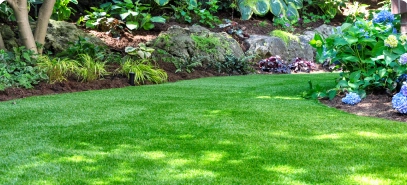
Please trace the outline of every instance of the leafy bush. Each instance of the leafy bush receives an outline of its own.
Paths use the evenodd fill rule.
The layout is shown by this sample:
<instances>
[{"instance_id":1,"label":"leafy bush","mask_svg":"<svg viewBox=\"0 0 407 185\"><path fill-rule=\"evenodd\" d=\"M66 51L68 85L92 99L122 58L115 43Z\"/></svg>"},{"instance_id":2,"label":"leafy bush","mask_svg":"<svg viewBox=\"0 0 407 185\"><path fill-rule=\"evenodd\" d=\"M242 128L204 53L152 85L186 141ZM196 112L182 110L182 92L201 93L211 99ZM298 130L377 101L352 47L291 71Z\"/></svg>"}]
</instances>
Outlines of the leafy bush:
<instances>
[{"instance_id":1,"label":"leafy bush","mask_svg":"<svg viewBox=\"0 0 407 185\"><path fill-rule=\"evenodd\" d=\"M52 19L61 21L66 20L67 20L70 18L71 14L75 12L76 11L67 5L70 3L78 4L78 0L56 0L53 10L53 13L51 17Z\"/></svg>"},{"instance_id":2,"label":"leafy bush","mask_svg":"<svg viewBox=\"0 0 407 185\"><path fill-rule=\"evenodd\" d=\"M250 60L254 57L252 56L246 56L239 58L233 55L226 55L225 57L225 61L221 62L213 62L215 63L209 65L213 66L219 73L223 72L230 75L235 74L243 74L241 75L249 74L254 72L254 70L252 66L253 64Z\"/></svg>"},{"instance_id":3,"label":"leafy bush","mask_svg":"<svg viewBox=\"0 0 407 185\"><path fill-rule=\"evenodd\" d=\"M45 80L48 78L46 74L40 68L36 66L36 61L33 52L29 50L24 47L20 47L16 48L13 48L13 52L7 52L3 50L0 50L0 91L10 87L15 87L32 88L36 84L43 80Z\"/></svg>"},{"instance_id":4,"label":"leafy bush","mask_svg":"<svg viewBox=\"0 0 407 185\"><path fill-rule=\"evenodd\" d=\"M323 12L324 15L328 15L331 19L335 17L340 9L340 7L345 7L345 3L349 1L347 0L304 0L308 7L309 6L319 9Z\"/></svg>"},{"instance_id":5,"label":"leafy bush","mask_svg":"<svg viewBox=\"0 0 407 185\"><path fill-rule=\"evenodd\" d=\"M351 92L357 92L362 98L366 95L366 90L370 91L387 89L389 91L394 91L397 85L396 81L397 77L406 72L406 67L404 57L399 60L400 56L407 52L407 36L394 33L394 23L389 22L393 20L387 13L378 13L372 21L358 20L353 24L345 23L340 27L334 29L334 33L325 39L320 34L315 34L314 39L310 41L310 44L317 49L317 56L320 61L328 60L339 63L343 70L340 77L337 80L337 88Z\"/></svg>"},{"instance_id":6,"label":"leafy bush","mask_svg":"<svg viewBox=\"0 0 407 185\"><path fill-rule=\"evenodd\" d=\"M192 23L199 22L200 24L209 26L214 29L215 25L215 24L219 24L221 22L218 17L212 14L217 13L219 6L217 5L219 1L215 0L211 0L205 3L208 7L209 8L204 8L205 6L201 3L200 2L196 5L195 5L191 3L187 3L188 1L189 0L186 0L182 1L176 2L176 6L172 5L171 6L174 11L174 17L178 20L183 21L188 23Z\"/></svg>"},{"instance_id":7,"label":"leafy bush","mask_svg":"<svg viewBox=\"0 0 407 185\"><path fill-rule=\"evenodd\" d=\"M117 21L117 18L121 18L125 25L129 30L135 30L140 29L149 30L154 28L154 22L161 23L165 23L165 19L161 16L152 16L149 12L151 8L149 4L140 3L140 0L134 2L131 0L126 0L122 1L116 0L113 5L110 1L101 5L100 4L100 9L94 7L92 8L93 12L88 12L88 15L80 19L78 22L85 22L86 27L93 28L101 26L116 30L118 28L123 28L118 25L122 22Z\"/></svg>"}]
</instances>

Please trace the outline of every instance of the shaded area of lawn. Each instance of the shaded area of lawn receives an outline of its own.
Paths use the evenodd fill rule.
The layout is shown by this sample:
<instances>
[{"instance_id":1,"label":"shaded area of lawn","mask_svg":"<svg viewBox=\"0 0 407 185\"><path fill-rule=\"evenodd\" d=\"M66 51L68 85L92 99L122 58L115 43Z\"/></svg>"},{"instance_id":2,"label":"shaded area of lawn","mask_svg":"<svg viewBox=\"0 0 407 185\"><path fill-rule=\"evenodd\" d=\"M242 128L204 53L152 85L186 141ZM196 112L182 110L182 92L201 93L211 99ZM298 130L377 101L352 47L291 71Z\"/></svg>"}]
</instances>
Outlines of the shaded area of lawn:
<instances>
[{"instance_id":1,"label":"shaded area of lawn","mask_svg":"<svg viewBox=\"0 0 407 185\"><path fill-rule=\"evenodd\" d=\"M16 105L9 102L0 102L0 149L0 184L220 184L401 184L407 181L407 148L405 144L407 140L407 124L380 119L356 116L327 107L315 101L303 99L298 95L308 87L307 80L312 80L322 85L330 85L337 74L314 74L310 75L261 75L209 78L158 85L132 87L49 96L38 97L16 100Z\"/></svg>"}]
</instances>

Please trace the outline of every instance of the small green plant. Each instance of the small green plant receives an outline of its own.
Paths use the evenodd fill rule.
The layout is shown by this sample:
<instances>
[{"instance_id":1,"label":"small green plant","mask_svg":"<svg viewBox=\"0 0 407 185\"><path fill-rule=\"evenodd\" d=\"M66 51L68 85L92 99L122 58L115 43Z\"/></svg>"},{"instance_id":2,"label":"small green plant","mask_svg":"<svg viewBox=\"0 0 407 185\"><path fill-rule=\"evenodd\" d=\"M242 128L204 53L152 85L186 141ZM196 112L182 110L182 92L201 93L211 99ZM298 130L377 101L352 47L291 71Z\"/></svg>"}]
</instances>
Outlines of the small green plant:
<instances>
[{"instance_id":1,"label":"small green plant","mask_svg":"<svg viewBox=\"0 0 407 185\"><path fill-rule=\"evenodd\" d=\"M176 69L175 73L186 71L187 73L191 73L192 72L198 67L202 67L203 65L202 60L207 57L198 56L200 57L194 57L190 58L184 57L177 59L173 59L172 62L175 65Z\"/></svg>"},{"instance_id":2,"label":"small green plant","mask_svg":"<svg viewBox=\"0 0 407 185\"><path fill-rule=\"evenodd\" d=\"M218 1L216 0L211 0L207 2L206 3L207 9L201 2L196 5L190 3L186 3L185 0L176 3L176 6L172 5L171 6L174 12L174 17L178 20L189 23L192 23L199 22L200 24L209 26L212 28L214 28L216 24L222 23L221 22L218 17L213 15L213 14L218 13L217 12L219 8Z\"/></svg>"},{"instance_id":3,"label":"small green plant","mask_svg":"<svg viewBox=\"0 0 407 185\"><path fill-rule=\"evenodd\" d=\"M321 20L326 24L330 23L331 21L331 20L330 16L323 14L325 15L319 15L315 14L312 12L308 13L304 11L303 13L302 11L302 20L303 24L307 24Z\"/></svg>"},{"instance_id":4,"label":"small green plant","mask_svg":"<svg viewBox=\"0 0 407 185\"><path fill-rule=\"evenodd\" d=\"M62 52L57 54L57 57L67 57L73 59L79 59L80 54L86 54L95 59L98 60L102 61L106 59L107 53L107 47L98 46L94 44L89 41L89 38L79 37L78 40L73 43L70 43L70 46L66 50Z\"/></svg>"},{"instance_id":5,"label":"small green plant","mask_svg":"<svg viewBox=\"0 0 407 185\"><path fill-rule=\"evenodd\" d=\"M308 99L321 99L328 98L331 100L336 96L338 91L335 89L331 89L327 90L326 88L322 87L319 85L313 86L312 82L310 79L308 82L309 86L309 90L305 91L302 93L302 97Z\"/></svg>"},{"instance_id":6,"label":"small green plant","mask_svg":"<svg viewBox=\"0 0 407 185\"><path fill-rule=\"evenodd\" d=\"M112 15L119 15L121 19L125 22L126 27L131 30L136 30L142 28L145 30L149 30L153 28L154 28L154 22L163 23L165 23L165 19L161 16L154 16L153 18L149 12L150 8L151 8L149 4L146 4L140 3L140 0L138 0L134 2L132 0L128 0L120 1L116 0L118 1L112 1L115 3L112 7Z\"/></svg>"},{"instance_id":7,"label":"small green plant","mask_svg":"<svg viewBox=\"0 0 407 185\"><path fill-rule=\"evenodd\" d=\"M37 58L38 62L37 64L39 68L45 71L48 76L48 82L52 84L52 83L66 81L69 76L75 73L79 70L79 64L77 61L68 59L69 58L60 59L62 58L50 58L49 56L43 55Z\"/></svg>"},{"instance_id":8,"label":"small green plant","mask_svg":"<svg viewBox=\"0 0 407 185\"><path fill-rule=\"evenodd\" d=\"M166 82L168 78L167 74L164 70L160 69L155 69L153 65L150 64L148 60L142 59L137 60L127 59L121 66L121 68L117 71L121 74L126 75L129 79L129 73L132 72L136 75L135 76L134 82L137 84L145 84L146 81L157 84Z\"/></svg>"},{"instance_id":9,"label":"small green plant","mask_svg":"<svg viewBox=\"0 0 407 185\"><path fill-rule=\"evenodd\" d=\"M79 57L79 67L76 73L78 80L80 80L83 82L87 82L99 79L105 75L110 74L106 71L105 67L105 63L94 60L90 55L84 54L80 54Z\"/></svg>"},{"instance_id":10,"label":"small green plant","mask_svg":"<svg viewBox=\"0 0 407 185\"><path fill-rule=\"evenodd\" d=\"M140 43L137 48L131 47L127 47L125 48L125 52L130 55L135 55L141 58L142 59L150 59L152 55L152 51L153 53L155 50L154 48L148 47L143 43Z\"/></svg>"},{"instance_id":11,"label":"small green plant","mask_svg":"<svg viewBox=\"0 0 407 185\"><path fill-rule=\"evenodd\" d=\"M36 57L32 51L23 47L14 47L13 51L7 52L3 50L0 50L0 91L10 87L15 87L32 88L36 84L43 80L45 80L48 78L46 74L40 68L36 66Z\"/></svg>"},{"instance_id":12,"label":"small green plant","mask_svg":"<svg viewBox=\"0 0 407 185\"><path fill-rule=\"evenodd\" d=\"M78 1L76 0L56 0L51 18L59 21L68 20L73 12L74 14L75 12L75 10L67 5L70 3L77 4L78 4Z\"/></svg>"},{"instance_id":13,"label":"small green plant","mask_svg":"<svg viewBox=\"0 0 407 185\"><path fill-rule=\"evenodd\" d=\"M225 61L221 62L216 62L210 63L210 67L212 67L216 69L219 73L225 73L231 75L236 74L243 75L252 73L255 71L252 67L254 63L250 60L255 57L253 56L244 56L240 58L239 58L233 55L226 55L225 57Z\"/></svg>"},{"instance_id":14,"label":"small green plant","mask_svg":"<svg viewBox=\"0 0 407 185\"><path fill-rule=\"evenodd\" d=\"M258 27L266 27L268 25L267 21L263 20L265 21L262 21L256 25L260 26Z\"/></svg>"}]
</instances>

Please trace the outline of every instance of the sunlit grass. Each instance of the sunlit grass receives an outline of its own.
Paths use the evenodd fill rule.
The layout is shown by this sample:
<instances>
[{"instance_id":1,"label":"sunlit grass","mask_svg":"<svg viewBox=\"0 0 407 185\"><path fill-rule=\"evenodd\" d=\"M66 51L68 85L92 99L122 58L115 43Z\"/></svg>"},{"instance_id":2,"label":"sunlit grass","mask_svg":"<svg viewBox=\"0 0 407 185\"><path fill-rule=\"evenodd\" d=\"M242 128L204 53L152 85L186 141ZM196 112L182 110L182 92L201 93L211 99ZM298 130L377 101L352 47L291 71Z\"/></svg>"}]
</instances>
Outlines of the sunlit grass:
<instances>
[{"instance_id":1,"label":"sunlit grass","mask_svg":"<svg viewBox=\"0 0 407 185\"><path fill-rule=\"evenodd\" d=\"M333 108L327 107L314 100L304 100L299 95L308 88L308 79L323 86L331 86L337 74L310 74L308 75L259 75L209 78L156 85L141 86L66 94L35 97L15 100L16 104L9 102L0 102L0 184L404 184L407 180L407 127L405 123L352 115Z\"/></svg>"}]
</instances>

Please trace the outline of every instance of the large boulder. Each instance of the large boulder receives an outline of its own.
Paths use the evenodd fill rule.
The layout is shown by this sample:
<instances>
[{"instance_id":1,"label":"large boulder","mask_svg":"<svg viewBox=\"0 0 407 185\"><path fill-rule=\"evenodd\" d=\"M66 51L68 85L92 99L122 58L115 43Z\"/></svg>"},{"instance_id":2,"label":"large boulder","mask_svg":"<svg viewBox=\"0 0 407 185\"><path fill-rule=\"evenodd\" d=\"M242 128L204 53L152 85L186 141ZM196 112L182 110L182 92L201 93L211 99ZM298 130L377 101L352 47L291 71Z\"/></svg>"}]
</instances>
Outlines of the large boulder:
<instances>
[{"instance_id":1,"label":"large boulder","mask_svg":"<svg viewBox=\"0 0 407 185\"><path fill-rule=\"evenodd\" d=\"M246 52L246 55L256 55L260 59L269 58L267 57L278 55L284 60L290 62L297 57L310 61L314 60L315 49L309 45L309 41L312 40L316 32L320 33L326 37L332 32L333 26L323 25L312 31L307 31L303 34L298 36L297 35L295 39L291 39L287 42L283 41L283 39L274 36L260 35L251 35L249 39L244 40L249 44L249 48Z\"/></svg>"},{"instance_id":2,"label":"large boulder","mask_svg":"<svg viewBox=\"0 0 407 185\"><path fill-rule=\"evenodd\" d=\"M86 38L88 38L88 41L96 45L101 46L106 46L104 42L100 39L92 35L87 33L82 30L77 28L75 24L70 23L62 21L60 21L50 20L47 31L44 48L47 50L53 51L54 53L58 53L63 51L67 49L68 48L70 43L73 43L79 39L79 37Z\"/></svg>"},{"instance_id":3,"label":"large boulder","mask_svg":"<svg viewBox=\"0 0 407 185\"><path fill-rule=\"evenodd\" d=\"M187 28L183 28L179 26L172 26L167 31L161 32L157 38L147 43L147 46L154 48L156 52L152 53L154 57L164 60L175 61L181 61L181 63L186 63L196 61L202 62L203 66L214 62L221 62L225 61L225 56L232 55L238 58L243 57L244 53L238 42L226 33L218 33L212 32L205 28L198 25L194 25Z\"/></svg>"}]
</instances>

